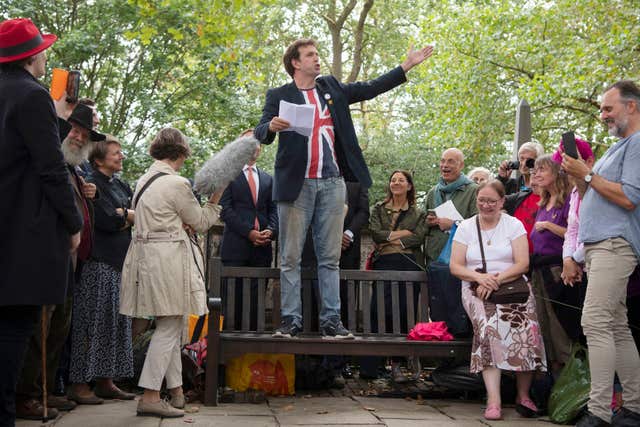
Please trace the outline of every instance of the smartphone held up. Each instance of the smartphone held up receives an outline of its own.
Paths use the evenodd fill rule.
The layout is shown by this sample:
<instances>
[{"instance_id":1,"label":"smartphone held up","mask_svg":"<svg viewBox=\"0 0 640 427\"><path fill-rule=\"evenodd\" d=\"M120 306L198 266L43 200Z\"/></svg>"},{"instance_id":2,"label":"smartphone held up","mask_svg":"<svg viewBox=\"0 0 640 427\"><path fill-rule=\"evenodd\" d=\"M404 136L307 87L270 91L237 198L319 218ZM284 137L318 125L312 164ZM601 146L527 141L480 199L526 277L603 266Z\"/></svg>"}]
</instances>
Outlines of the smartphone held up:
<instances>
[{"instance_id":1,"label":"smartphone held up","mask_svg":"<svg viewBox=\"0 0 640 427\"><path fill-rule=\"evenodd\" d=\"M76 103L79 97L80 79L81 74L80 71L74 70L70 70L70 71L58 68L54 68L53 70L51 82L50 93L54 100L59 100L66 91L66 102L71 103Z\"/></svg>"}]
</instances>

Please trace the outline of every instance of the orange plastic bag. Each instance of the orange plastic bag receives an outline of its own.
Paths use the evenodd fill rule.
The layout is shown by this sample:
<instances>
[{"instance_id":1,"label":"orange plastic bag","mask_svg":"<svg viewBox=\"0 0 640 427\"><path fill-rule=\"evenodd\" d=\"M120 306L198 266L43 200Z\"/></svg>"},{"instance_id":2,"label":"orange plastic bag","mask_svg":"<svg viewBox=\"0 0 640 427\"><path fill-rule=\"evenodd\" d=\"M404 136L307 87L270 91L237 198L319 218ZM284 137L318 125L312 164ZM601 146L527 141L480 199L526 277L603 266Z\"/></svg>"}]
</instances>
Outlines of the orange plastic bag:
<instances>
[{"instance_id":1,"label":"orange plastic bag","mask_svg":"<svg viewBox=\"0 0 640 427\"><path fill-rule=\"evenodd\" d=\"M249 389L263 390L265 394L273 396L284 395L293 395L295 392L294 386L295 382L295 358L293 354L275 354L247 353L242 356L231 359L226 367L226 384L236 391L243 392Z\"/></svg>"}]
</instances>

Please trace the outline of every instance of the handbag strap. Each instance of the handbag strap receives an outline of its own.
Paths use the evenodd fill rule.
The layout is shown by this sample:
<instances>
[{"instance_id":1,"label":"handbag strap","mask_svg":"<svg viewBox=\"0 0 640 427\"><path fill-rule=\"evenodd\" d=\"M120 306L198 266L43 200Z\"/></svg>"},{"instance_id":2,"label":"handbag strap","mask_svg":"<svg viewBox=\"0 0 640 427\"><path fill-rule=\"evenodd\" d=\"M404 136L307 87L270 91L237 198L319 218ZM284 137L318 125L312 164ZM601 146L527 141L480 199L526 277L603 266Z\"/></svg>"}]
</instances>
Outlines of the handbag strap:
<instances>
[{"instance_id":1,"label":"handbag strap","mask_svg":"<svg viewBox=\"0 0 640 427\"><path fill-rule=\"evenodd\" d=\"M476 218L476 223L478 235L480 249L483 267L483 270L486 274L487 270L486 261L485 256L482 239L480 224L479 219L479 215L477 215Z\"/></svg>"},{"instance_id":2,"label":"handbag strap","mask_svg":"<svg viewBox=\"0 0 640 427\"><path fill-rule=\"evenodd\" d=\"M141 196L150 185L158 178L165 175L168 175L168 173L162 172L158 172L158 173L154 175L150 178L149 179L140 190L136 196L134 200L132 205L133 209L135 209L139 200Z\"/></svg>"}]
</instances>

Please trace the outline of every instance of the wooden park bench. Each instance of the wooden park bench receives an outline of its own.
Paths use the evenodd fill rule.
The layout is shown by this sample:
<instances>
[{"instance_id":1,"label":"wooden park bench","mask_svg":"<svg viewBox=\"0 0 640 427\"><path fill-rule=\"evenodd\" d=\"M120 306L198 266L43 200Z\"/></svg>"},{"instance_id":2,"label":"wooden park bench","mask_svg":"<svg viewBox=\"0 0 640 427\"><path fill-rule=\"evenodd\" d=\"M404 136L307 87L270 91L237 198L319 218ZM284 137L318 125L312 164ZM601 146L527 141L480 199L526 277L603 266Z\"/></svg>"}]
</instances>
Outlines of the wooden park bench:
<instances>
[{"instance_id":1,"label":"wooden park bench","mask_svg":"<svg viewBox=\"0 0 640 427\"><path fill-rule=\"evenodd\" d=\"M281 277L278 268L223 267L219 258L211 258L208 271L209 299L208 347L206 376L205 405L214 407L218 401L218 365L246 353L283 353L309 355L382 356L413 356L435 358L468 358L470 353L470 340L438 341L410 341L402 332L398 284L407 284L407 298L406 331L411 330L416 322L414 315L414 301L411 290L415 287L420 289L419 298L418 322L427 322L428 317L427 273L418 271L378 271L340 270L341 286L347 286L346 293L348 297L345 326L354 333L355 339L349 340L323 339L312 316L313 280L317 279L316 271L302 271L303 331L295 338L272 338L273 326L280 326L280 297L279 286L273 286L270 323L265 299L268 281ZM386 281L392 285L392 323L389 334L385 322L383 285ZM242 279L242 311L240 325L235 324L236 279ZM379 284L375 288L377 303L377 332L372 332L370 304L374 284ZM251 306L256 306L257 316L253 331L250 327L250 311ZM251 300L251 282L257 282L258 290L255 301ZM223 329L220 333L220 316L224 305ZM357 296L361 294L360 315L357 310ZM223 287L226 287L226 298L222 301Z\"/></svg>"}]
</instances>

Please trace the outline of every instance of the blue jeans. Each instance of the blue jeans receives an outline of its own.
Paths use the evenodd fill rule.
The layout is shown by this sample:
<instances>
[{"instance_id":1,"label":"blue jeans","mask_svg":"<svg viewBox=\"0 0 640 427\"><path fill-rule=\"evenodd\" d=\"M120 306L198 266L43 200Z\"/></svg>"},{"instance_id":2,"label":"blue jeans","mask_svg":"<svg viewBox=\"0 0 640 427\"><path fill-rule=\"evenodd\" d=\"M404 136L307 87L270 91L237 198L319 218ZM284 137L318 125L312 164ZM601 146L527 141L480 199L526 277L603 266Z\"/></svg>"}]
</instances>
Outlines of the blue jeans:
<instances>
[{"instance_id":1,"label":"blue jeans","mask_svg":"<svg viewBox=\"0 0 640 427\"><path fill-rule=\"evenodd\" d=\"M278 202L280 250L281 311L283 320L289 320L298 326L302 326L301 282L300 271L301 258L307 231L311 225L317 264L320 300L321 304L319 316L321 327L340 319L339 265L343 224L344 220L346 187L341 177L320 179L305 179L298 198L292 202Z\"/></svg>"}]
</instances>

